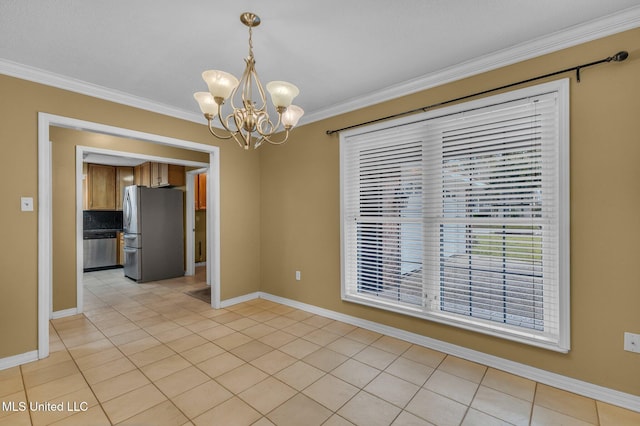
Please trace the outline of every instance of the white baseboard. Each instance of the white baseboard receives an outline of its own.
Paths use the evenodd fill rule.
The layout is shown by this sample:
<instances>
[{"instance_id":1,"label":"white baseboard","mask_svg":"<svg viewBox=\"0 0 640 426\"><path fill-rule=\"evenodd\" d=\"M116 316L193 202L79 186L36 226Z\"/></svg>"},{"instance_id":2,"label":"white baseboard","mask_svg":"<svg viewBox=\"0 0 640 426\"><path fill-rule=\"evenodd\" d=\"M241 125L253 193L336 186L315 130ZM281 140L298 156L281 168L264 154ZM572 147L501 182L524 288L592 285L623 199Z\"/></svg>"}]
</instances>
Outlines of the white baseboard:
<instances>
[{"instance_id":1,"label":"white baseboard","mask_svg":"<svg viewBox=\"0 0 640 426\"><path fill-rule=\"evenodd\" d=\"M225 300L220 302L220 304L221 308L225 308L231 306L251 300L259 298L261 294L260 292L253 292L255 293L250 293L245 295Z\"/></svg>"},{"instance_id":2,"label":"white baseboard","mask_svg":"<svg viewBox=\"0 0 640 426\"><path fill-rule=\"evenodd\" d=\"M76 308L69 308L69 309L52 312L50 316L50 319L57 319L61 318L78 314L78 309Z\"/></svg>"},{"instance_id":3,"label":"white baseboard","mask_svg":"<svg viewBox=\"0 0 640 426\"><path fill-rule=\"evenodd\" d=\"M21 354L3 358L0 358L0 370L8 369L13 367L38 360L38 350L31 351Z\"/></svg>"},{"instance_id":4,"label":"white baseboard","mask_svg":"<svg viewBox=\"0 0 640 426\"><path fill-rule=\"evenodd\" d=\"M396 328L296 301L261 292L258 297L268 300L319 315L403 340L438 351L472 361L551 386L614 405L635 411L640 412L640 396L633 395L547 371L530 366L428 337Z\"/></svg>"}]
</instances>

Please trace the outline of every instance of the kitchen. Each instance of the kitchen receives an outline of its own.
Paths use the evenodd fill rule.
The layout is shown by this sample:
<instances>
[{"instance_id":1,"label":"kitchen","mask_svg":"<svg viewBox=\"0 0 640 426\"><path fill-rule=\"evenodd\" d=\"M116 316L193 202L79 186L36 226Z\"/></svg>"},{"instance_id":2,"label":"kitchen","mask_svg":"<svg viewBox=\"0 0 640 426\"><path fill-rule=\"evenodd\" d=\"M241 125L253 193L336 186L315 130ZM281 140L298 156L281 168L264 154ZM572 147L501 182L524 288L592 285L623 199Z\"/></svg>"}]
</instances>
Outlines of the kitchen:
<instances>
[{"instance_id":1,"label":"kitchen","mask_svg":"<svg viewBox=\"0 0 640 426\"><path fill-rule=\"evenodd\" d=\"M185 268L184 233L185 225L184 208L186 184L186 166L92 153L85 153L83 163L83 271L87 272L106 269L123 268L125 276L138 282L144 282L175 277L184 275ZM195 174L194 194L196 247L195 261L203 260L203 239L206 234L202 228L206 226L206 174Z\"/></svg>"}]
</instances>

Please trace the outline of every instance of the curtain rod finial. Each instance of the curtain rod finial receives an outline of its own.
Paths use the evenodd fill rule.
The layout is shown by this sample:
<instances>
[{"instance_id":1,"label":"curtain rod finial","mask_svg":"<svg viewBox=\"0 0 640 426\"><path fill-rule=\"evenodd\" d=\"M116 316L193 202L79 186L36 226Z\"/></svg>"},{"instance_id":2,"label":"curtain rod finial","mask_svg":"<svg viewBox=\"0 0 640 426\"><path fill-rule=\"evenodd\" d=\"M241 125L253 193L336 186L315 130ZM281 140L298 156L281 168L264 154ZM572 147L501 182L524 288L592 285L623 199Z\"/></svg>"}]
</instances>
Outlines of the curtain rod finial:
<instances>
[{"instance_id":1,"label":"curtain rod finial","mask_svg":"<svg viewBox=\"0 0 640 426\"><path fill-rule=\"evenodd\" d=\"M620 51L611 57L610 60L614 61L615 62L621 62L627 59L629 55L627 51Z\"/></svg>"}]
</instances>

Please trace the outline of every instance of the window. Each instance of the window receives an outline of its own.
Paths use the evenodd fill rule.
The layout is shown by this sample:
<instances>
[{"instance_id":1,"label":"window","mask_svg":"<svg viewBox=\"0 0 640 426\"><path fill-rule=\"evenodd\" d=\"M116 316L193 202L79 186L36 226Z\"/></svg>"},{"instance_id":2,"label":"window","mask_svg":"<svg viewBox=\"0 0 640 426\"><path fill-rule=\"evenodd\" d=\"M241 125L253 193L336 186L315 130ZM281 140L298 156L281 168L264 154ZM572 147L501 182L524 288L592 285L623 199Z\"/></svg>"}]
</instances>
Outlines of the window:
<instances>
[{"instance_id":1,"label":"window","mask_svg":"<svg viewBox=\"0 0 640 426\"><path fill-rule=\"evenodd\" d=\"M559 351L569 351L568 180L568 81L562 80L479 100L421 115L358 129L341 135L342 289L343 299L424 318Z\"/></svg>"}]
</instances>

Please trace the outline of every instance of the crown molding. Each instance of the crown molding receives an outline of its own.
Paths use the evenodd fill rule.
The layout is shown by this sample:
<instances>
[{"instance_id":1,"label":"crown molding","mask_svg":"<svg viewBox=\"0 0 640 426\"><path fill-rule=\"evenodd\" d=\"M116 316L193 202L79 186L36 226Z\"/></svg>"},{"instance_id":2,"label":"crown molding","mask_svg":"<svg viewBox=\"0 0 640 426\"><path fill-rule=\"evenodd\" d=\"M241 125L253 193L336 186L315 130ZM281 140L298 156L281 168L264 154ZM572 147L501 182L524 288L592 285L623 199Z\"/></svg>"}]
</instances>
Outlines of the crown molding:
<instances>
[{"instance_id":1,"label":"crown molding","mask_svg":"<svg viewBox=\"0 0 640 426\"><path fill-rule=\"evenodd\" d=\"M385 88L369 94L339 103L333 106L302 117L300 125L322 120L386 101L409 95L424 90L480 74L540 56L636 28L640 26L640 5L628 9L542 37L465 62L410 80Z\"/></svg>"},{"instance_id":2,"label":"crown molding","mask_svg":"<svg viewBox=\"0 0 640 426\"><path fill-rule=\"evenodd\" d=\"M345 101L302 117L299 125L308 124L393 99L493 70L621 32L640 27L640 5L527 42L480 57L424 76L387 87L372 93ZM156 102L119 91L14 62L0 59L0 73L22 79L141 109L197 123L204 124L202 115Z\"/></svg>"},{"instance_id":3,"label":"crown molding","mask_svg":"<svg viewBox=\"0 0 640 426\"><path fill-rule=\"evenodd\" d=\"M83 81L4 59L0 59L0 73L13 77L97 98L177 118L202 124L204 124L204 120L201 114L194 113L139 97L123 92Z\"/></svg>"}]
</instances>

